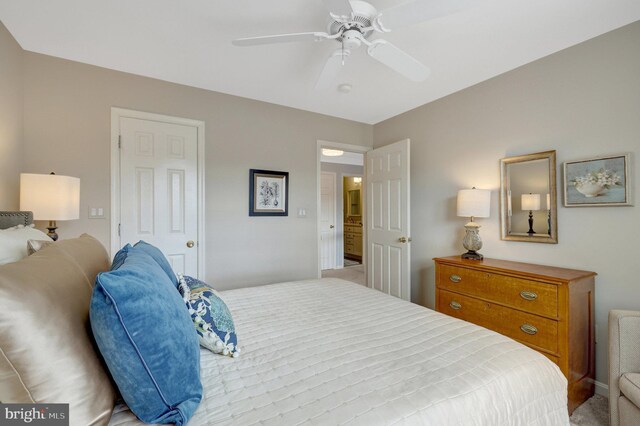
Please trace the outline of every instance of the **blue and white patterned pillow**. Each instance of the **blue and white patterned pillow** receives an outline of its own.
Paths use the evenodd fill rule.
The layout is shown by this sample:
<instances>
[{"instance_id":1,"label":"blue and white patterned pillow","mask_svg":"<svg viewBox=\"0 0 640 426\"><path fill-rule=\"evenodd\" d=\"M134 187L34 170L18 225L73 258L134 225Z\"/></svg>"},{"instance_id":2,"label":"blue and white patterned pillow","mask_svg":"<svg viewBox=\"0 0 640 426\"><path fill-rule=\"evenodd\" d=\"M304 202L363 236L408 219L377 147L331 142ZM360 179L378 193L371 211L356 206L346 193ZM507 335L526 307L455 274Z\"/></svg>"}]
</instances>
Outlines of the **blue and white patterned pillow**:
<instances>
[{"instance_id":1,"label":"blue and white patterned pillow","mask_svg":"<svg viewBox=\"0 0 640 426\"><path fill-rule=\"evenodd\" d=\"M200 341L200 345L216 353L235 357L239 356L240 350L237 345L237 337L231 313L222 299L216 294L215 290L202 281L189 276L179 275L179 291L188 308Z\"/></svg>"}]
</instances>

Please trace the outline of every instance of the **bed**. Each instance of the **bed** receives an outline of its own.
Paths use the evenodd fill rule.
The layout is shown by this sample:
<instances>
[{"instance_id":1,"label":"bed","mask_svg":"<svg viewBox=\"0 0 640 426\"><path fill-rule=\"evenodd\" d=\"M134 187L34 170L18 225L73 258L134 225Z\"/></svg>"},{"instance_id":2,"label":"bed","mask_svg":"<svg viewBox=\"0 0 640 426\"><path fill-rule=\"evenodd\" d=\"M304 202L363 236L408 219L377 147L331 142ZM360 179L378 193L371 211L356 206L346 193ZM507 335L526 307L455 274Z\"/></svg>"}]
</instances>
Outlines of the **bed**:
<instances>
[{"instance_id":1,"label":"bed","mask_svg":"<svg viewBox=\"0 0 640 426\"><path fill-rule=\"evenodd\" d=\"M201 376L204 388L204 398L189 425L258 425L337 424L375 425L414 424L444 425L568 425L567 382L557 366L542 355L508 338L488 330L337 278L286 283L227 291L221 293L232 312L243 352L239 358L222 357L203 349L201 353ZM118 404L109 424L121 426L141 424L124 405Z\"/></svg>"},{"instance_id":2,"label":"bed","mask_svg":"<svg viewBox=\"0 0 640 426\"><path fill-rule=\"evenodd\" d=\"M204 397L189 425L270 425L327 424L384 425L405 424L454 425L569 425L567 406L567 381L557 366L541 354L497 333L338 278L292 282L220 292L234 316L242 354L237 358L224 357L201 349L201 377L204 389ZM123 403L115 406L109 425L130 426L142 424ZM28 212L0 212L0 229L32 223L32 215Z\"/></svg>"}]
</instances>

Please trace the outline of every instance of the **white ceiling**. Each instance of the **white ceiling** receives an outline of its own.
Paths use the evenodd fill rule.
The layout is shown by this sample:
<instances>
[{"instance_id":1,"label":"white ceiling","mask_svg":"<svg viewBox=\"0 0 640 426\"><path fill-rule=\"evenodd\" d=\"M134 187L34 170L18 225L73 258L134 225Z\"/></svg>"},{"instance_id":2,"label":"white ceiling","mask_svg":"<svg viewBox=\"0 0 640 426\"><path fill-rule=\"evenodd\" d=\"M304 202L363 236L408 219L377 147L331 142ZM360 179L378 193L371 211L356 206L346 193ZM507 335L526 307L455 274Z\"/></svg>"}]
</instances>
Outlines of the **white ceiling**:
<instances>
[{"instance_id":1,"label":"white ceiling","mask_svg":"<svg viewBox=\"0 0 640 426\"><path fill-rule=\"evenodd\" d=\"M230 45L233 38L306 31L326 31L328 16L321 0L187 0L0 0L0 18L24 49L104 67L372 124L452 93L547 55L640 19L640 0L477 0L478 5L462 12L387 34L384 38L417 58L431 68L431 76L421 84L408 81L366 56L366 49L361 48L350 56L336 84L348 82L354 86L351 93L343 94L335 90L320 92L314 89L315 81L328 55L336 47L333 42L286 44L240 48ZM379 10L398 4L403 0L369 0Z\"/></svg>"}]
</instances>

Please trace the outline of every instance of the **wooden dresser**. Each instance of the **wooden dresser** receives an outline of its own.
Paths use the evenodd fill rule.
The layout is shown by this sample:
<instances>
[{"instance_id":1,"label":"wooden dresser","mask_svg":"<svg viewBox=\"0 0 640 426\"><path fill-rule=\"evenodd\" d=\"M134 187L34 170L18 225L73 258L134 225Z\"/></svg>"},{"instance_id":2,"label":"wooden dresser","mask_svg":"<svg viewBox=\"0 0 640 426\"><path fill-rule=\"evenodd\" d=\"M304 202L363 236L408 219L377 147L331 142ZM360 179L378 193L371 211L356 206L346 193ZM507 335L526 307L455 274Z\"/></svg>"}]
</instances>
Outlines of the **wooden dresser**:
<instances>
[{"instance_id":1,"label":"wooden dresser","mask_svg":"<svg viewBox=\"0 0 640 426\"><path fill-rule=\"evenodd\" d=\"M360 261L362 260L363 245L362 241L363 239L362 224L344 223L344 234L345 238L344 249L344 257Z\"/></svg>"},{"instance_id":2,"label":"wooden dresser","mask_svg":"<svg viewBox=\"0 0 640 426\"><path fill-rule=\"evenodd\" d=\"M434 259L436 264L436 307L437 311L471 322L508 336L542 353L559 366L568 380L569 413L594 394L595 364L594 327L594 272L575 270L491 259L485 259L481 261L462 259L458 256Z\"/></svg>"}]
</instances>

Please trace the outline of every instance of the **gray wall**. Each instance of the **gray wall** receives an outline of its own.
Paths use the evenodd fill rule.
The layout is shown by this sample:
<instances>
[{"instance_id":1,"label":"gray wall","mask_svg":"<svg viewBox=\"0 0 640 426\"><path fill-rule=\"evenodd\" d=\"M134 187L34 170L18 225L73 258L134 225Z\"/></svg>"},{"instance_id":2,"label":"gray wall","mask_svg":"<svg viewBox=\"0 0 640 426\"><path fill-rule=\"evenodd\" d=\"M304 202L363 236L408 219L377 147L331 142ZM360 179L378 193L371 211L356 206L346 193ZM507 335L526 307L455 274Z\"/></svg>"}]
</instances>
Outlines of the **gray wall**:
<instances>
[{"instance_id":1,"label":"gray wall","mask_svg":"<svg viewBox=\"0 0 640 426\"><path fill-rule=\"evenodd\" d=\"M41 173L54 172L81 178L81 220L60 223L59 233L64 239L87 231L109 247L110 153L110 115L112 106L201 120L206 124L205 170L206 176L206 280L221 289L316 277L318 262L316 209L317 139L368 146L372 143L372 126L209 91L174 84L33 53L25 52L24 102L25 172ZM248 184L250 168L281 170L290 172L289 217L248 217ZM88 206L105 207L106 219L88 219ZM296 212L299 207L307 208L308 218L298 218Z\"/></svg>"},{"instance_id":2,"label":"gray wall","mask_svg":"<svg viewBox=\"0 0 640 426\"><path fill-rule=\"evenodd\" d=\"M563 161L611 153L632 152L636 162L640 157L640 21L517 69L467 89L375 125L373 146L377 147L405 138L411 138L412 262L412 280L415 290L414 299L428 306L434 306L434 270L432 257L463 253L464 218L456 218L455 199L457 190L474 186L493 190L491 218L478 220L484 244L483 254L490 257L597 271L595 307L598 330L597 359L597 381L607 383L607 315L610 308L640 309L639 284L640 270L635 243L640 241L638 207L558 208L559 244L551 245L501 241L499 230L498 196L499 158L556 149L559 168ZM637 206L640 185L637 167L633 167L632 189ZM558 189L562 181L559 172Z\"/></svg>"},{"instance_id":3,"label":"gray wall","mask_svg":"<svg viewBox=\"0 0 640 426\"><path fill-rule=\"evenodd\" d=\"M321 162L321 171L326 172L331 172L336 174L336 191L335 193L337 202L336 207L336 216L337 220L336 227L336 265L342 265L344 257L344 211L343 176L364 176L364 167L362 166Z\"/></svg>"},{"instance_id":4,"label":"gray wall","mask_svg":"<svg viewBox=\"0 0 640 426\"><path fill-rule=\"evenodd\" d=\"M23 70L22 49L0 21L0 210L14 210L19 208L19 176L23 159L22 134L23 124L23 87L22 76Z\"/></svg>"}]
</instances>

